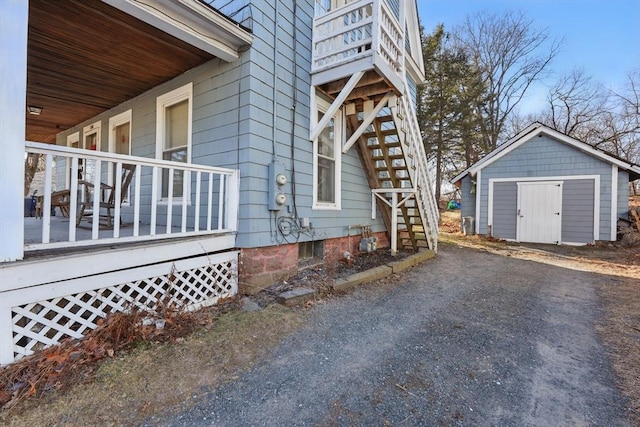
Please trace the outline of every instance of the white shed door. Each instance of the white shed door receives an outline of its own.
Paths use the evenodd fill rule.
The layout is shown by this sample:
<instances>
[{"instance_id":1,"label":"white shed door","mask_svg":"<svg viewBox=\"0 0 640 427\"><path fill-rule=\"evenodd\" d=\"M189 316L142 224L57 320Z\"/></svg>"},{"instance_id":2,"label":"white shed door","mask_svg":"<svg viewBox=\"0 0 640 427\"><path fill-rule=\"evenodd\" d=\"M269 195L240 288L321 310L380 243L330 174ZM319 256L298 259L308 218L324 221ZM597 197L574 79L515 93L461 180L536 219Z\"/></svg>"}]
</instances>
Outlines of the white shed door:
<instances>
[{"instance_id":1,"label":"white shed door","mask_svg":"<svg viewBox=\"0 0 640 427\"><path fill-rule=\"evenodd\" d=\"M518 182L517 240L522 242L545 243L559 243L561 239L562 203L562 181L552 182Z\"/></svg>"}]
</instances>

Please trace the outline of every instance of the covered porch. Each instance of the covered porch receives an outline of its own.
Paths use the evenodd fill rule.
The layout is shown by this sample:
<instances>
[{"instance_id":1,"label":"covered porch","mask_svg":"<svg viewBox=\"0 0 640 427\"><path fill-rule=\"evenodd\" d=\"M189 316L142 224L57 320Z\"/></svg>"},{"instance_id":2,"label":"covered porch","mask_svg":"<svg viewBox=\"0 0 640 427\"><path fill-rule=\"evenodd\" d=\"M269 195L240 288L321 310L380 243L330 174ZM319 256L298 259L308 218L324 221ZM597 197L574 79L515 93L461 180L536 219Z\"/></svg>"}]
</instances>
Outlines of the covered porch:
<instances>
[{"instance_id":1,"label":"covered porch","mask_svg":"<svg viewBox=\"0 0 640 427\"><path fill-rule=\"evenodd\" d=\"M163 297L192 309L216 302L218 298L234 294L237 288L237 253L235 246L240 177L236 169L168 160L151 152L146 158L91 144L90 140L61 141L59 134L215 58L228 63L237 59L241 50L252 42L251 33L199 0L130 2L105 0L56 2L41 0L11 0L0 3L0 80L0 278L0 364L5 364L68 337L78 338L109 312L136 307L151 309ZM44 180L38 203L39 218L25 216L25 158L32 154L42 159Z\"/></svg>"}]
</instances>

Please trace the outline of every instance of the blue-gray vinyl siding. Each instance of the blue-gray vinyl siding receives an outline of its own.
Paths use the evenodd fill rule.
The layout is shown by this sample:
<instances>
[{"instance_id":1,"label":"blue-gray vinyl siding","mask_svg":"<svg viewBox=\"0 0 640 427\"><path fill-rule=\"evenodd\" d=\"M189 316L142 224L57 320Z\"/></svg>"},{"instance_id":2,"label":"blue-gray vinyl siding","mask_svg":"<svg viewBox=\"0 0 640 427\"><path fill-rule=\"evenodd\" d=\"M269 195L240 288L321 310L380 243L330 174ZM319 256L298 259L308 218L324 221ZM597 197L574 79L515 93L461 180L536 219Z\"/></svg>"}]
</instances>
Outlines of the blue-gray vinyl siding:
<instances>
[{"instance_id":1,"label":"blue-gray vinyl siding","mask_svg":"<svg viewBox=\"0 0 640 427\"><path fill-rule=\"evenodd\" d=\"M594 193L595 179L567 179L563 181L562 194L562 206L561 241L567 243L594 243ZM492 236L503 239L512 240L517 240L517 208L518 194L517 181L493 182L493 213Z\"/></svg>"},{"instance_id":2,"label":"blue-gray vinyl siding","mask_svg":"<svg viewBox=\"0 0 640 427\"><path fill-rule=\"evenodd\" d=\"M475 216L476 210L476 202L475 186L473 181L471 177L467 175L462 181L461 186L461 216Z\"/></svg>"},{"instance_id":3,"label":"blue-gray vinyl siding","mask_svg":"<svg viewBox=\"0 0 640 427\"><path fill-rule=\"evenodd\" d=\"M400 11L399 13L400 7L400 0L385 0L386 2L389 6L392 12L395 14L396 18L399 18Z\"/></svg>"},{"instance_id":4,"label":"blue-gray vinyl siding","mask_svg":"<svg viewBox=\"0 0 640 427\"><path fill-rule=\"evenodd\" d=\"M412 102L413 108L417 110L417 85L415 81L407 74L405 78L406 78L407 84L409 90L409 94L408 94Z\"/></svg>"},{"instance_id":5,"label":"blue-gray vinyl siding","mask_svg":"<svg viewBox=\"0 0 640 427\"><path fill-rule=\"evenodd\" d=\"M380 214L377 220L371 220L371 192L356 150L352 149L342 157L341 211L312 210L313 174L313 144L309 141L311 45L313 2L298 2L295 17L293 11L293 2L279 2L277 19L272 1L252 1L250 8L254 43L236 62L228 63L214 59L108 111L58 135L57 144L65 145L67 134L79 131L82 140L82 126L101 120L102 151L107 151L108 118L132 108L132 155L152 158L156 157L156 98L189 82L193 84L192 163L240 170L239 229L236 244L242 248L271 246L286 242L277 231L277 218L287 216L308 217L314 228L308 233L301 233L299 241L318 240L346 236L350 225L371 224L374 232L386 230ZM275 159L284 164L288 181L283 189L288 201L282 210L276 213L268 210L268 165ZM141 197L150 199L151 177L143 175ZM158 223L166 213L166 207L159 207ZM125 217L130 208L123 208Z\"/></svg>"},{"instance_id":6,"label":"blue-gray vinyl siding","mask_svg":"<svg viewBox=\"0 0 640 427\"><path fill-rule=\"evenodd\" d=\"M623 171L619 170L618 175L618 196L617 213L617 217L620 218L628 219L629 215L629 203L628 205L630 187L629 189L629 175L627 171Z\"/></svg>"},{"instance_id":7,"label":"blue-gray vinyl siding","mask_svg":"<svg viewBox=\"0 0 640 427\"><path fill-rule=\"evenodd\" d=\"M600 195L599 230L600 239L607 240L611 233L611 212L612 176L610 163L603 161L547 136L544 135L531 139L482 169L480 174L482 180L477 184L480 192L480 209L479 230L480 234L488 234L488 188L490 179L503 178L539 178L543 180L549 177L561 177L581 175L600 175L600 180L599 197ZM467 199L463 199L463 204Z\"/></svg>"},{"instance_id":8,"label":"blue-gray vinyl siding","mask_svg":"<svg viewBox=\"0 0 640 427\"><path fill-rule=\"evenodd\" d=\"M461 222L463 217L475 217L476 206L475 189L471 177L467 175L462 179L461 184L460 190L461 194ZM461 225L461 231L462 229L462 223Z\"/></svg>"},{"instance_id":9,"label":"blue-gray vinyl siding","mask_svg":"<svg viewBox=\"0 0 640 427\"><path fill-rule=\"evenodd\" d=\"M595 184L594 180L586 179L582 180L567 180L563 183L562 206L562 231L561 238L562 242L577 243L594 243L594 196Z\"/></svg>"},{"instance_id":10,"label":"blue-gray vinyl siding","mask_svg":"<svg viewBox=\"0 0 640 427\"><path fill-rule=\"evenodd\" d=\"M512 240L516 240L517 214L517 181L499 182L494 183L493 194L493 218L492 235L499 238Z\"/></svg>"}]
</instances>

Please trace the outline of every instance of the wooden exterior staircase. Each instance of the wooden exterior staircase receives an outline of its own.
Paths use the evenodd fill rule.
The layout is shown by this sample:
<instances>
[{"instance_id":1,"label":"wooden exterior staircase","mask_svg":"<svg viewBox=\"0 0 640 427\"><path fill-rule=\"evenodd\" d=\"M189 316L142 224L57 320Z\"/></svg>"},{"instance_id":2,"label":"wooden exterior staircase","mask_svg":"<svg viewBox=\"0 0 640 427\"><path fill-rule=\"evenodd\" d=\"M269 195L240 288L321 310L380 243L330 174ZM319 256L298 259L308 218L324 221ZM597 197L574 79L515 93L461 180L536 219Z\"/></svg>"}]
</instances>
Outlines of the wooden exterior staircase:
<instances>
[{"instance_id":1,"label":"wooden exterior staircase","mask_svg":"<svg viewBox=\"0 0 640 427\"><path fill-rule=\"evenodd\" d=\"M340 0L335 2L336 7L317 16L314 21L312 70L312 84L316 91L333 100L331 107L325 115L326 121L342 107L347 119L348 139L343 146L344 153L356 145L372 191L372 199L376 200L384 221L391 235L392 253L398 248L417 251L423 249L437 250L438 230L438 211L429 176L429 169L418 123L406 76L405 61L405 25L400 23L405 15L405 1L401 0L396 11L388 0ZM315 139L326 123L321 120L311 132L311 140ZM375 215L375 207L372 202L372 215Z\"/></svg>"}]
</instances>

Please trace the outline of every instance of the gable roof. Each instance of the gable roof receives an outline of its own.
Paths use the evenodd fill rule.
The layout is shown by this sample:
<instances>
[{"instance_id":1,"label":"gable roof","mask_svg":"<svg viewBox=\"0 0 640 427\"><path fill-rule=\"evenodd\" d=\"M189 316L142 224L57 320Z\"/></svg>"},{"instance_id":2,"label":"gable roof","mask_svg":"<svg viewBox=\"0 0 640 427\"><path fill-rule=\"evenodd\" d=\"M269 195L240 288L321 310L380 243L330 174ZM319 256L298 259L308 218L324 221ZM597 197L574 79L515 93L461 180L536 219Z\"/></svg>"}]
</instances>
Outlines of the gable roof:
<instances>
[{"instance_id":1,"label":"gable roof","mask_svg":"<svg viewBox=\"0 0 640 427\"><path fill-rule=\"evenodd\" d=\"M467 175L475 175L477 172L501 158L520 146L537 136L546 135L556 140L572 147L582 152L609 163L629 172L629 179L632 181L640 178L640 166L605 152L592 146L553 129L538 122L534 122L505 143L488 154L479 161L452 179L451 182L455 184Z\"/></svg>"}]
</instances>

